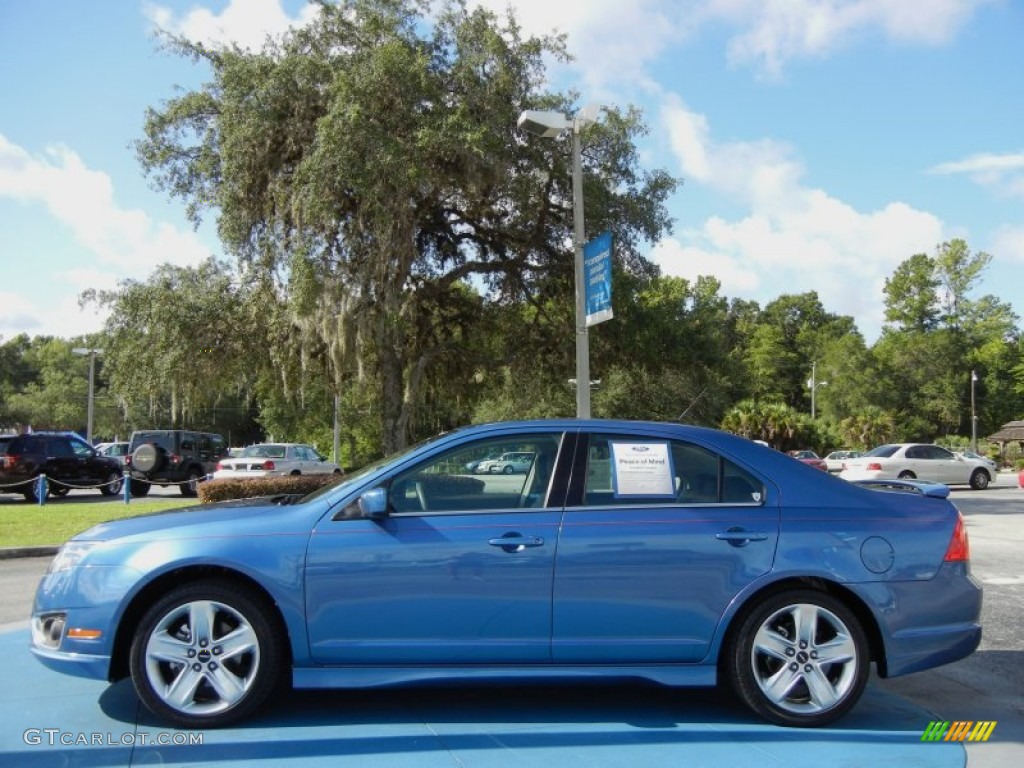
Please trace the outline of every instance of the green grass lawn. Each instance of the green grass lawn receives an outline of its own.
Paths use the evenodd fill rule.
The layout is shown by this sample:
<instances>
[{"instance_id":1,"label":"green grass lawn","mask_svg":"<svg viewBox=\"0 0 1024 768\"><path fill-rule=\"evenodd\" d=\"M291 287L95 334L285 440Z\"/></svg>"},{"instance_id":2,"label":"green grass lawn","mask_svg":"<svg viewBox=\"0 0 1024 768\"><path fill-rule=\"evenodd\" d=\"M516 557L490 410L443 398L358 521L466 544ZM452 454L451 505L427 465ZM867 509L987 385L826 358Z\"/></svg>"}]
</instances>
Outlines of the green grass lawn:
<instances>
[{"instance_id":1,"label":"green grass lawn","mask_svg":"<svg viewBox=\"0 0 1024 768\"><path fill-rule=\"evenodd\" d=\"M63 499L50 499L44 507L4 496L0 502L0 547L13 547L61 544L72 536L99 522L195 505L199 502L195 499L177 498L146 499L134 500L126 506L121 499L106 501L85 496L77 497L73 495Z\"/></svg>"}]
</instances>

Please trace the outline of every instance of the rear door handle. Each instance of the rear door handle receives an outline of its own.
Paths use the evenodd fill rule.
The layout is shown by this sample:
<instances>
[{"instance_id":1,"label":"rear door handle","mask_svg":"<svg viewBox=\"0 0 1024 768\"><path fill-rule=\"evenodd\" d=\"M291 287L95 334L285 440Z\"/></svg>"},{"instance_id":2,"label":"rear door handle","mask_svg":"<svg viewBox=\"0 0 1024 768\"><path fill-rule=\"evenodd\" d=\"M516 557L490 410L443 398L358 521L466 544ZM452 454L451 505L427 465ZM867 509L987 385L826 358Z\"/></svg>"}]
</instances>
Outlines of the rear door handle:
<instances>
[{"instance_id":1,"label":"rear door handle","mask_svg":"<svg viewBox=\"0 0 1024 768\"><path fill-rule=\"evenodd\" d=\"M544 539L539 537L526 536L516 533L507 533L500 537L489 539L488 544L492 546L500 547L506 552L517 552L522 551L527 548L539 547L544 545Z\"/></svg>"},{"instance_id":2,"label":"rear door handle","mask_svg":"<svg viewBox=\"0 0 1024 768\"><path fill-rule=\"evenodd\" d=\"M763 541L768 539L769 535L767 532L749 531L738 527L734 527L725 532L720 532L715 535L716 539L729 542L733 546L740 547L745 546L753 541Z\"/></svg>"}]
</instances>

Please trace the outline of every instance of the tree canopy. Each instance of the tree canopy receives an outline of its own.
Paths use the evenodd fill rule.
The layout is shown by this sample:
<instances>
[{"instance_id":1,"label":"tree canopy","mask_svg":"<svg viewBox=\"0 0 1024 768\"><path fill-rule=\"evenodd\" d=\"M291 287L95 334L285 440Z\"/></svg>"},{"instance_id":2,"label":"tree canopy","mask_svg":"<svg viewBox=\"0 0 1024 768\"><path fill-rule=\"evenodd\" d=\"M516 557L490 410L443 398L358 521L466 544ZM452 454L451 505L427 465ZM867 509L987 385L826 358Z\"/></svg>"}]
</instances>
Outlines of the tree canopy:
<instances>
[{"instance_id":1,"label":"tree canopy","mask_svg":"<svg viewBox=\"0 0 1024 768\"><path fill-rule=\"evenodd\" d=\"M576 110L573 95L544 91L544 56L566 57L561 39L524 37L515 21L453 2L427 20L425 3L408 0L345 0L321 5L318 20L255 53L236 49L209 49L176 37L167 41L171 49L209 64L212 81L147 112L145 138L136 146L143 166L160 187L184 199L193 219L213 211L225 249L256 279L274 282L302 344L325 346L336 388L369 386L379 391L385 449L404 444L431 368L460 353L461 342L479 321L485 304L524 301L538 304L572 294L572 164L565 143L530 139L515 128L523 109ZM677 184L666 172L642 170L634 140L646 130L637 111L609 109L584 138L585 207L590 231L613 231L617 270L653 274L640 249L669 230L664 201Z\"/></svg>"}]
</instances>

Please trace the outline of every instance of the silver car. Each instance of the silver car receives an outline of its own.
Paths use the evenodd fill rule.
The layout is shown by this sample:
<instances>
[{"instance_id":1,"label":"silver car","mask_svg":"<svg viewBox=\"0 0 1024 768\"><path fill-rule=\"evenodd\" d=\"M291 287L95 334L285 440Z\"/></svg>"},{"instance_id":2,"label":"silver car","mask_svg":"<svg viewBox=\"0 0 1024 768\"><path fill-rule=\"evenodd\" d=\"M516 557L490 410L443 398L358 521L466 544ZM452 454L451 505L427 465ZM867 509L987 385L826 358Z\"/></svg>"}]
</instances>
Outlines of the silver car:
<instances>
[{"instance_id":1,"label":"silver car","mask_svg":"<svg viewBox=\"0 0 1024 768\"><path fill-rule=\"evenodd\" d=\"M977 491L987 488L994 474L983 461L965 458L934 444L903 443L880 445L859 458L849 460L839 476L847 480L890 480L895 479L931 481L948 485L968 485Z\"/></svg>"}]
</instances>

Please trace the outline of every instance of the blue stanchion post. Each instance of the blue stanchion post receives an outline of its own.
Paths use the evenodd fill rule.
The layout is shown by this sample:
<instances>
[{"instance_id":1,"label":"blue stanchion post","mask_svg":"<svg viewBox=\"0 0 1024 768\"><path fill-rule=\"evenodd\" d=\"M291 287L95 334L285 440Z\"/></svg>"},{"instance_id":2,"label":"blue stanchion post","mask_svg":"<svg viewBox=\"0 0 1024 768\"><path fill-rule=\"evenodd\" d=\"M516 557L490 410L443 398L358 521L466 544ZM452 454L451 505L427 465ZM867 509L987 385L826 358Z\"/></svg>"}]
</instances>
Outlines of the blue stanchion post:
<instances>
[{"instance_id":1,"label":"blue stanchion post","mask_svg":"<svg viewBox=\"0 0 1024 768\"><path fill-rule=\"evenodd\" d=\"M126 468L123 472L123 485L122 490L124 502L126 505L130 503L131 494L130 489L131 477L129 472Z\"/></svg>"},{"instance_id":2,"label":"blue stanchion post","mask_svg":"<svg viewBox=\"0 0 1024 768\"><path fill-rule=\"evenodd\" d=\"M41 473L37 479L37 489L36 487L37 502L39 506L44 506L48 490L47 485L47 479L45 473Z\"/></svg>"}]
</instances>

